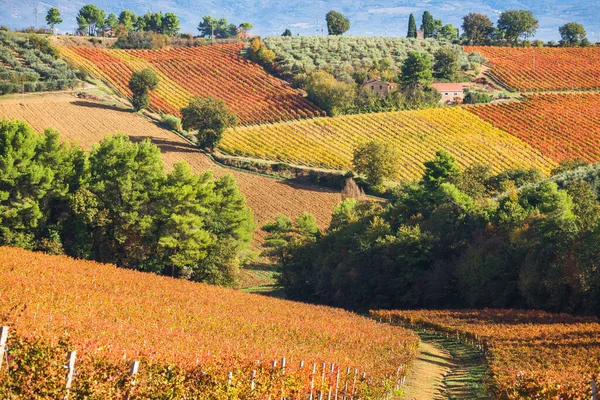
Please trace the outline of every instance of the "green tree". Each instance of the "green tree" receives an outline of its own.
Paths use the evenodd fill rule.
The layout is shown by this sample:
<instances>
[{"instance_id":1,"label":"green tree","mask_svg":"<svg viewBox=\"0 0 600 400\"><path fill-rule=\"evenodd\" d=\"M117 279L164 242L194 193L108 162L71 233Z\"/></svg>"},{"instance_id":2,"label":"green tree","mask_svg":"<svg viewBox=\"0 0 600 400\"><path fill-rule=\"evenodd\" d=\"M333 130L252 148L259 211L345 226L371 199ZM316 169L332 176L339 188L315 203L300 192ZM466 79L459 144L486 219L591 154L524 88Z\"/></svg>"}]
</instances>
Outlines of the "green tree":
<instances>
[{"instance_id":1,"label":"green tree","mask_svg":"<svg viewBox=\"0 0 600 400\"><path fill-rule=\"evenodd\" d=\"M238 27L239 30L245 33L247 33L254 28L253 24L252 24L248 22L242 22Z\"/></svg>"},{"instance_id":2,"label":"green tree","mask_svg":"<svg viewBox=\"0 0 600 400\"><path fill-rule=\"evenodd\" d=\"M438 34L439 38L451 41L454 40L458 39L459 34L458 29L451 24L446 24L439 30Z\"/></svg>"},{"instance_id":3,"label":"green tree","mask_svg":"<svg viewBox=\"0 0 600 400\"><path fill-rule=\"evenodd\" d=\"M344 17L341 13L332 10L326 14L326 20L328 31L328 35L342 35L350 29L350 22L348 18Z\"/></svg>"},{"instance_id":4,"label":"green tree","mask_svg":"<svg viewBox=\"0 0 600 400\"><path fill-rule=\"evenodd\" d=\"M282 35L280 36L287 37L292 37L292 33L291 30L287 29L282 33Z\"/></svg>"},{"instance_id":5,"label":"green tree","mask_svg":"<svg viewBox=\"0 0 600 400\"><path fill-rule=\"evenodd\" d=\"M211 16L208 15L203 17L203 20L199 24L197 28L199 31L201 37L228 38L237 36L238 29L235 24L229 24L225 18L215 19Z\"/></svg>"},{"instance_id":6,"label":"green tree","mask_svg":"<svg viewBox=\"0 0 600 400\"><path fill-rule=\"evenodd\" d=\"M460 174L460 170L456 164L456 160L446 151L441 150L436 153L435 159L424 163L425 169L423 176L422 182L424 186L430 189L436 189L442 185L443 183L450 182Z\"/></svg>"},{"instance_id":7,"label":"green tree","mask_svg":"<svg viewBox=\"0 0 600 400\"><path fill-rule=\"evenodd\" d=\"M237 117L232 112L228 110L227 105L222 100L212 97L204 98L194 97L187 107L181 110L183 129L197 132L197 142L199 146L207 149L212 150L218 145L226 129L237 126Z\"/></svg>"},{"instance_id":8,"label":"green tree","mask_svg":"<svg viewBox=\"0 0 600 400\"><path fill-rule=\"evenodd\" d=\"M76 18L78 25L80 31L87 31L89 36L94 36L98 34L104 25L105 19L105 12L92 4L86 4L80 9L78 14Z\"/></svg>"},{"instance_id":9,"label":"green tree","mask_svg":"<svg viewBox=\"0 0 600 400\"><path fill-rule=\"evenodd\" d=\"M114 13L110 13L106 19L105 22L105 28L108 29L112 30L113 36L115 33L119 26L119 22L118 19Z\"/></svg>"},{"instance_id":10,"label":"green tree","mask_svg":"<svg viewBox=\"0 0 600 400\"><path fill-rule=\"evenodd\" d=\"M356 172L365 176L367 181L372 185L377 186L383 185L384 179L395 179L398 175L400 163L399 155L391 145L387 143L376 141L369 141L357 147L353 153L353 167Z\"/></svg>"},{"instance_id":11,"label":"green tree","mask_svg":"<svg viewBox=\"0 0 600 400\"><path fill-rule=\"evenodd\" d=\"M125 30L129 32L134 30L137 23L138 18L135 13L129 10L123 10L120 14L118 19L120 24L122 24Z\"/></svg>"},{"instance_id":12,"label":"green tree","mask_svg":"<svg viewBox=\"0 0 600 400\"><path fill-rule=\"evenodd\" d=\"M426 86L433 82L432 71L432 62L431 58L427 53L411 51L408 55L402 66L402 74L401 78L405 85L415 85Z\"/></svg>"},{"instance_id":13,"label":"green tree","mask_svg":"<svg viewBox=\"0 0 600 400\"><path fill-rule=\"evenodd\" d=\"M433 68L436 74L439 78L450 80L454 79L456 75L459 70L459 59L460 55L458 50L451 46L440 47L435 53L434 56L434 64Z\"/></svg>"},{"instance_id":14,"label":"green tree","mask_svg":"<svg viewBox=\"0 0 600 400\"><path fill-rule=\"evenodd\" d=\"M517 43L521 37L525 39L534 36L540 23L534 17L532 12L528 10L508 10L501 13L497 25L498 29L503 33L508 42Z\"/></svg>"},{"instance_id":15,"label":"green tree","mask_svg":"<svg viewBox=\"0 0 600 400\"><path fill-rule=\"evenodd\" d=\"M323 70L317 70L308 75L306 79L301 86L307 93L308 99L316 104L326 111L331 116L346 114L353 106L356 99L356 86L353 84L339 81L331 74Z\"/></svg>"},{"instance_id":16,"label":"green tree","mask_svg":"<svg viewBox=\"0 0 600 400\"><path fill-rule=\"evenodd\" d=\"M139 71L133 73L129 83L129 87L133 94L132 104L135 111L139 111L148 107L150 102L148 92L155 89L159 82L158 76L156 74L152 69L146 67L146 69Z\"/></svg>"},{"instance_id":17,"label":"green tree","mask_svg":"<svg viewBox=\"0 0 600 400\"><path fill-rule=\"evenodd\" d=\"M49 9L47 14L45 18L48 25L51 27L52 31L54 31L55 24L56 25L61 24L63 21L60 12L57 8L53 7Z\"/></svg>"},{"instance_id":18,"label":"green tree","mask_svg":"<svg viewBox=\"0 0 600 400\"><path fill-rule=\"evenodd\" d=\"M585 28L581 24L573 22L569 22L559 28L559 32L561 36L563 43L569 46L575 46L580 44L586 37L586 32Z\"/></svg>"},{"instance_id":19,"label":"green tree","mask_svg":"<svg viewBox=\"0 0 600 400\"><path fill-rule=\"evenodd\" d=\"M435 29L436 31L436 23L432 15L427 11L426 10L423 14L422 19L421 30L423 30L425 39L426 38L430 38L434 37Z\"/></svg>"},{"instance_id":20,"label":"green tree","mask_svg":"<svg viewBox=\"0 0 600 400\"><path fill-rule=\"evenodd\" d=\"M415 18L413 14L411 13L409 17L409 21L408 28L407 38L417 38L417 28Z\"/></svg>"},{"instance_id":21,"label":"green tree","mask_svg":"<svg viewBox=\"0 0 600 400\"><path fill-rule=\"evenodd\" d=\"M488 41L493 30L493 23L486 15L478 13L470 13L463 17L463 22L462 27L466 40L473 45L483 45Z\"/></svg>"},{"instance_id":22,"label":"green tree","mask_svg":"<svg viewBox=\"0 0 600 400\"><path fill-rule=\"evenodd\" d=\"M169 36L176 36L180 28L180 23L179 19L176 14L172 13L166 13L162 19L162 33L163 33Z\"/></svg>"}]
</instances>

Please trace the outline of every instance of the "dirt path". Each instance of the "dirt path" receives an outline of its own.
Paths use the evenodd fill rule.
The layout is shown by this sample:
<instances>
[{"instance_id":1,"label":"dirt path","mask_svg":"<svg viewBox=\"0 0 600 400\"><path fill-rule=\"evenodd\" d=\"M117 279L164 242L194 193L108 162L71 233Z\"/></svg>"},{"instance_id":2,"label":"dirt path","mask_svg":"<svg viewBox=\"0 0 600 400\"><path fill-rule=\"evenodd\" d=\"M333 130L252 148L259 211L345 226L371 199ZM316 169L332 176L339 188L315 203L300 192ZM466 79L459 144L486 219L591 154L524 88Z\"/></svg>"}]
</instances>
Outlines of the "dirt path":
<instances>
[{"instance_id":1,"label":"dirt path","mask_svg":"<svg viewBox=\"0 0 600 400\"><path fill-rule=\"evenodd\" d=\"M406 389L404 395L404 399L411 400L430 400L447 399L444 395L443 381L445 376L449 373L454 364L452 357L448 351L428 341L422 341L418 354L406 381Z\"/></svg>"},{"instance_id":2,"label":"dirt path","mask_svg":"<svg viewBox=\"0 0 600 400\"><path fill-rule=\"evenodd\" d=\"M406 381L403 399L410 400L486 400L491 399L487 392L485 382L488 376L487 364L483 355L471 347L451 339L427 333L418 332L421 338L421 347Z\"/></svg>"}]
</instances>

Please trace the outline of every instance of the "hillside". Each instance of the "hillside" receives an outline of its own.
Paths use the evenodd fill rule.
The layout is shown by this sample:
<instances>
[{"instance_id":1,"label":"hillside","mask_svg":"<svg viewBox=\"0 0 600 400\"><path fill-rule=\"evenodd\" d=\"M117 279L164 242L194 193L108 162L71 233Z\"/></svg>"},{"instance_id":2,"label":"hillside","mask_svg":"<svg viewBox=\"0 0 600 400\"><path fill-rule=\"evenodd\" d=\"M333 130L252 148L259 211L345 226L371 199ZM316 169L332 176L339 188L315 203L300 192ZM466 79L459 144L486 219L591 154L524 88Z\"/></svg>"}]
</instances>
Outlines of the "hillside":
<instances>
[{"instance_id":1,"label":"hillside","mask_svg":"<svg viewBox=\"0 0 600 400\"><path fill-rule=\"evenodd\" d=\"M10 325L9 360L11 366L20 364L22 369L12 371L9 377L0 372L0 394L6 394L11 384L20 384L25 396L50 392L56 385L59 394L63 383L53 378L58 371L52 371L52 364L66 357L66 350L77 350L77 373L71 393L76 399L91 391L96 398L120 397L127 388L126 369L132 360L141 360L136 388L136 398L156 398L157 393L171 393L172 398L210 398L214 399L263 398L284 392L293 395L310 391L310 369L315 362L326 378L318 381L323 391L333 386L338 370L341 375L338 387L341 393L342 383L354 377L346 372L347 367L368 375L355 386L356 396L368 389L381 392L383 383L390 379L397 380L397 367L410 361L418 340L415 335L404 329L381 324L342 310L285 301L117 268L113 266L32 252L14 248L0 248L0 325ZM270 367L270 362L286 357L285 378L279 369ZM251 370L257 370L255 394L249 396ZM50 346L46 353L24 363L34 350ZM234 372L231 388L227 387L227 372ZM299 368L300 361L306 362L304 368Z\"/></svg>"},{"instance_id":2,"label":"hillside","mask_svg":"<svg viewBox=\"0 0 600 400\"><path fill-rule=\"evenodd\" d=\"M503 83L509 90L528 92L565 90L600 89L600 48L596 47L582 48L545 48L527 47L523 48L503 47L474 47L464 46L466 52L479 52L487 59L492 68L489 74L497 80Z\"/></svg>"},{"instance_id":3,"label":"hillside","mask_svg":"<svg viewBox=\"0 0 600 400\"><path fill-rule=\"evenodd\" d=\"M327 226L330 220L332 208L341 200L340 194L329 191L295 185L282 181L220 167L212 162L207 156L173 133L128 110L97 102L77 99L68 95L39 97L28 97L22 106L17 98L0 101L0 118L16 118L26 120L38 133L50 127L58 130L63 138L77 142L83 147L88 149L108 134L118 132L125 133L135 140L149 138L161 149L162 157L168 167L181 160L187 161L196 173L212 169L217 177L230 173L235 177L238 186L246 198L248 206L253 210L258 225L273 220L279 213L295 217L305 211L313 213L322 227ZM261 231L257 229L257 235L262 235Z\"/></svg>"},{"instance_id":4,"label":"hillside","mask_svg":"<svg viewBox=\"0 0 600 400\"><path fill-rule=\"evenodd\" d=\"M537 167L547 174L555 163L522 141L478 118L461 108L442 108L436 109L344 116L239 128L227 131L220 148L229 153L314 166L343 169L350 168L354 148L361 143L375 138L394 145L401 155L401 178L408 181L417 178L423 173L423 162L432 158L436 151L443 149L455 156L460 166L464 167L476 163L490 163L496 172L509 168L522 167L526 168Z\"/></svg>"},{"instance_id":5,"label":"hillside","mask_svg":"<svg viewBox=\"0 0 600 400\"><path fill-rule=\"evenodd\" d=\"M589 162L595 162L600 161L600 93L571 93L562 94L527 95L524 102L513 102L472 107L465 108L470 112L489 122L500 129L510 133L525 142L545 156L557 162L566 159L580 158Z\"/></svg>"},{"instance_id":6,"label":"hillside","mask_svg":"<svg viewBox=\"0 0 600 400\"><path fill-rule=\"evenodd\" d=\"M193 96L205 97L212 96L223 100L231 111L238 116L240 124L247 125L296 119L324 115L324 112L305 99L300 92L291 88L287 83L268 74L258 65L242 57L238 54L243 44L234 44L184 48L158 50L120 50L96 49L76 47L60 48L62 56L77 65L84 68L93 76L106 82L125 96L132 96L128 86L132 72L151 67L159 76L159 85L151 94L151 107L156 110L179 116L179 110L188 105Z\"/></svg>"},{"instance_id":7,"label":"hillside","mask_svg":"<svg viewBox=\"0 0 600 400\"><path fill-rule=\"evenodd\" d=\"M574 317L564 314L551 314L538 311L506 310L485 309L487 310L441 311L377 311L372 316L398 323L430 328L452 335L458 335L473 343L485 346L492 374L494 394L499 398L512 399L534 398L542 392L546 398L561 398L580 399L589 398L591 394L590 377L597 376L597 368L600 361L600 322L595 318Z\"/></svg>"}]
</instances>

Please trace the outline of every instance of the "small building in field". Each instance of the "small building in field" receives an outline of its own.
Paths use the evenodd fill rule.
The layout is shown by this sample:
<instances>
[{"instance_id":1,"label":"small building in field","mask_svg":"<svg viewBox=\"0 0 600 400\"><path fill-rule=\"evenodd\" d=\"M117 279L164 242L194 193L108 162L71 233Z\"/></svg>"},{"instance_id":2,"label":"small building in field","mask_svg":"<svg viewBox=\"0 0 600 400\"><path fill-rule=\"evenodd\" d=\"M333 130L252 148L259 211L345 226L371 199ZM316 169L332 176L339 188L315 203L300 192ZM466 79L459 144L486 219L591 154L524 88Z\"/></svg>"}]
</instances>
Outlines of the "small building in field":
<instances>
[{"instance_id":1,"label":"small building in field","mask_svg":"<svg viewBox=\"0 0 600 400\"><path fill-rule=\"evenodd\" d=\"M395 91L398 87L397 83L390 82L386 82L380 79L371 79L373 80L368 80L363 83L362 88L364 89L366 88L380 95L385 96L389 94L390 92Z\"/></svg>"},{"instance_id":2,"label":"small building in field","mask_svg":"<svg viewBox=\"0 0 600 400\"><path fill-rule=\"evenodd\" d=\"M430 86L442 94L442 98L440 101L441 103L454 102L458 101L462 102L464 95L464 89L462 84L456 83L434 83L430 85Z\"/></svg>"},{"instance_id":3,"label":"small building in field","mask_svg":"<svg viewBox=\"0 0 600 400\"><path fill-rule=\"evenodd\" d=\"M418 30L417 33L417 37L415 38L420 39L425 39L424 30Z\"/></svg>"}]
</instances>

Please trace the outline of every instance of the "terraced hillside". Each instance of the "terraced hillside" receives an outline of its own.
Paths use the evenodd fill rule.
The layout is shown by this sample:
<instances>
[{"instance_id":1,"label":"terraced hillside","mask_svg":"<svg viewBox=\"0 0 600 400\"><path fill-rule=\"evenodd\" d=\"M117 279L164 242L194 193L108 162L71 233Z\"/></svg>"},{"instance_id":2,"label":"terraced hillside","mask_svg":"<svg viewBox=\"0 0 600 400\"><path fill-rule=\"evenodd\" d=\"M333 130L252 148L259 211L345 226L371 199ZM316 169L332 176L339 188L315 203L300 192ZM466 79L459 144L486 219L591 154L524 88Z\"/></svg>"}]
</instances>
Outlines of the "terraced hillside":
<instances>
[{"instance_id":1,"label":"terraced hillside","mask_svg":"<svg viewBox=\"0 0 600 400\"><path fill-rule=\"evenodd\" d=\"M524 102L513 102L471 107L465 109L496 126L508 132L527 143L545 156L557 162L566 159L580 158L590 162L600 162L600 93L575 93L571 94L553 94L527 95Z\"/></svg>"},{"instance_id":2,"label":"terraced hillside","mask_svg":"<svg viewBox=\"0 0 600 400\"><path fill-rule=\"evenodd\" d=\"M339 193L293 185L283 181L271 179L257 175L219 167L204 154L173 133L159 127L150 121L127 110L96 102L80 100L68 95L54 96L28 97L22 106L19 100L0 100L0 118L17 118L27 121L36 131L41 132L50 126L61 132L61 137L78 142L83 148L89 148L109 133L122 132L137 140L148 138L161 149L162 157L168 167L181 160L187 161L196 172L213 170L217 177L230 173L234 176L240 189L247 199L247 204L253 211L259 225L272 220L280 213L294 217L306 211L315 215L320 225L324 227L328 226L333 208L341 199ZM262 235L261 231L257 229L257 234Z\"/></svg>"},{"instance_id":3,"label":"terraced hillside","mask_svg":"<svg viewBox=\"0 0 600 400\"><path fill-rule=\"evenodd\" d=\"M421 176L424 162L432 158L437 150L443 149L455 156L461 168L476 163L490 164L496 172L515 167L536 167L547 174L556 163L519 139L499 129L461 108L442 108L426 110L354 115L239 128L227 131L220 149L232 154L241 155L306 165L340 169L350 168L353 149L362 142L374 139L391 143L402 155L401 179L412 180Z\"/></svg>"},{"instance_id":4,"label":"terraced hillside","mask_svg":"<svg viewBox=\"0 0 600 400\"><path fill-rule=\"evenodd\" d=\"M122 50L76 47L65 47L59 48L63 57L84 68L93 76L106 82L125 96L132 96L127 84L133 72L141 69L152 68L157 74L160 80L157 89L151 93L151 108L178 116L179 110L188 105L193 96L207 97L213 96L226 102L230 110L238 116L241 125L247 125L279 121L285 121L323 115L324 112L304 98L300 92L290 87L287 83L268 74L258 65L240 56L239 52L243 43L189 48L179 48L156 50Z\"/></svg>"},{"instance_id":5,"label":"terraced hillside","mask_svg":"<svg viewBox=\"0 0 600 400\"><path fill-rule=\"evenodd\" d=\"M382 395L386 383L395 384L401 377L398 372L400 365L409 363L417 349L418 337L408 330L383 324L342 310L274 299L227 289L118 268L110 265L30 252L23 249L0 247L0 326L9 326L8 352L9 374L5 368L0 369L0 398L12 398L15 392L23 398L66 398L63 364L68 350L77 350L77 358L70 398L191 399L232 399L305 398L310 392L326 396L330 389L342 395L365 398L368 393ZM132 360L140 360L135 389L127 377ZM271 360L280 361L284 356L287 362L285 370L271 365Z\"/></svg>"},{"instance_id":6,"label":"terraced hillside","mask_svg":"<svg viewBox=\"0 0 600 400\"><path fill-rule=\"evenodd\" d=\"M530 92L541 91L578 90L600 89L600 47L579 48L573 47L565 48L507 47L465 46L465 52L478 52L484 56L492 67L489 73L508 88L514 91Z\"/></svg>"}]
</instances>

